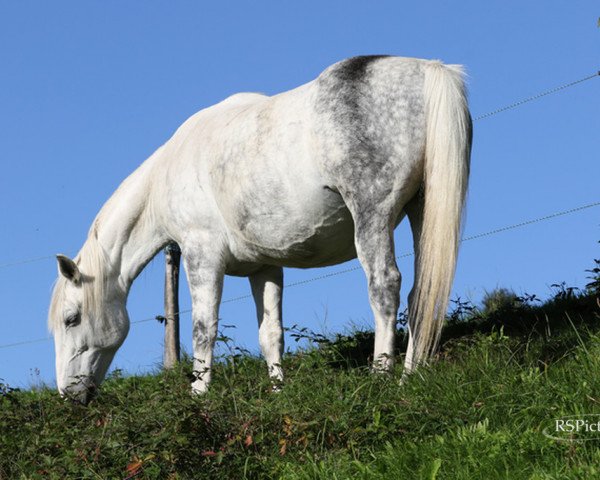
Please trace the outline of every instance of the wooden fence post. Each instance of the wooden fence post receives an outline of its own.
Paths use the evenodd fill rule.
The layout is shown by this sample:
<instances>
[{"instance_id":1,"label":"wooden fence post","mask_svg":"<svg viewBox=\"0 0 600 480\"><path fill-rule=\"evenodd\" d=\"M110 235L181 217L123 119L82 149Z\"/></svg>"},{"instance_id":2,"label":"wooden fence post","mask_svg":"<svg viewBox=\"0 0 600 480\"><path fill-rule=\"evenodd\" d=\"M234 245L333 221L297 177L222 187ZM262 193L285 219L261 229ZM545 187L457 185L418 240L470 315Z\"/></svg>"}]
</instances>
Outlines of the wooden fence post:
<instances>
[{"instance_id":1,"label":"wooden fence post","mask_svg":"<svg viewBox=\"0 0 600 480\"><path fill-rule=\"evenodd\" d=\"M179 301L178 297L180 261L181 253L179 246L175 243L171 243L165 247L165 289L164 293L165 323L164 348L163 368L172 368L180 361Z\"/></svg>"}]
</instances>

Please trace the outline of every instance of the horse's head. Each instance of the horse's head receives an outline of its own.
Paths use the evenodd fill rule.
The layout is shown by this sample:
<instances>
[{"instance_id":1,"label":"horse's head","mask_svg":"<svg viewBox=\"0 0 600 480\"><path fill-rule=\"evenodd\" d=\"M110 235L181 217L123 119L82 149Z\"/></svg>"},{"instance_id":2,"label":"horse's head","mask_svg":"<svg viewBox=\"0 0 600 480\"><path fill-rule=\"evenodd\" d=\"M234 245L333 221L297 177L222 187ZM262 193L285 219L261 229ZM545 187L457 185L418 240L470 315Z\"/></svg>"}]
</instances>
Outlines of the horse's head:
<instances>
[{"instance_id":1,"label":"horse's head","mask_svg":"<svg viewBox=\"0 0 600 480\"><path fill-rule=\"evenodd\" d=\"M117 350L123 342L129 330L129 321L125 306L125 293L118 287L118 281L109 282L98 262L75 262L64 255L58 255L59 277L53 292L49 315L49 324L55 340L57 386L61 395L86 404L92 399L97 388L103 379Z\"/></svg>"}]
</instances>

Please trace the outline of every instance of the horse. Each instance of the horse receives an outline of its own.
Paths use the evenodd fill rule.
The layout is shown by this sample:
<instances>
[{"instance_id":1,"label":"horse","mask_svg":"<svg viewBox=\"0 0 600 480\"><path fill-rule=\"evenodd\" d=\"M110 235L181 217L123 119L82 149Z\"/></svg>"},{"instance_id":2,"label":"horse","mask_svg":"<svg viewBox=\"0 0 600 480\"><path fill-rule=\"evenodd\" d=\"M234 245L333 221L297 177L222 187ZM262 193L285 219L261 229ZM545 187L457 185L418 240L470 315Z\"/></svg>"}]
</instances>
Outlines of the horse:
<instances>
[{"instance_id":1,"label":"horse","mask_svg":"<svg viewBox=\"0 0 600 480\"><path fill-rule=\"evenodd\" d=\"M462 66L431 60L378 55L353 57L334 64L309 83L281 94L238 93L193 115L179 127L171 138L126 178L101 209L90 228L87 239L74 260L57 254L58 274L49 309L49 326L55 341L57 386L61 395L86 403L93 397L130 328L125 302L133 281L150 260L171 241L180 245L191 294L193 325L193 393L202 394L209 387L224 274L248 277L256 306L261 350L274 385L284 380L281 362L284 344L282 322L283 267L307 268L334 265L358 257L366 276L375 329L372 370L385 373L392 368L401 276L395 260L393 230L406 215L410 221L415 253L415 281L409 296L409 341L404 363L405 374L429 359L437 347L455 271L469 173L472 129Z\"/></svg>"}]
</instances>

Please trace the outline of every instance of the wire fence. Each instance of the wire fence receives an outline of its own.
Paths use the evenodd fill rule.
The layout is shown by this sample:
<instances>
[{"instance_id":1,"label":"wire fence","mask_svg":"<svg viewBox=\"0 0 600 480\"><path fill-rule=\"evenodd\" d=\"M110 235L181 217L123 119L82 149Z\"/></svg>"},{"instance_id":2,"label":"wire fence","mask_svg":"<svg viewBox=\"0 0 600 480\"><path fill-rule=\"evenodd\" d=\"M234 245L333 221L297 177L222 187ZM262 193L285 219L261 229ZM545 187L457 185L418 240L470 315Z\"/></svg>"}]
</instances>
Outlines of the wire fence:
<instances>
[{"instance_id":1,"label":"wire fence","mask_svg":"<svg viewBox=\"0 0 600 480\"><path fill-rule=\"evenodd\" d=\"M594 207L600 206L600 200L592 203L554 213L514 224L501 227L485 232L462 238L461 243L490 236L555 218L579 212ZM530 102L561 91L600 76L600 70L596 73L561 85L481 115L474 117L474 121L478 121L518 107ZM348 268L328 273L284 285L284 289L304 285L314 282L334 277L359 270L361 266L355 266ZM0 269L32 263L55 258L55 255L48 255L23 259L0 264ZM27 340L0 345L0 349L4 349L51 341L49 337ZM223 300L221 304L231 303L251 298L252 294L248 294ZM133 321L132 325L150 322L158 320L161 316L158 315ZM413 256L415 252L409 252L396 257L400 259ZM178 315L190 313L191 309L177 311Z\"/></svg>"},{"instance_id":2,"label":"wire fence","mask_svg":"<svg viewBox=\"0 0 600 480\"><path fill-rule=\"evenodd\" d=\"M597 71L596 73L556 87L539 93L503 107L497 109L482 115L475 117L474 121L481 120L520 106L530 102L555 93L600 76L600 71Z\"/></svg>"}]
</instances>

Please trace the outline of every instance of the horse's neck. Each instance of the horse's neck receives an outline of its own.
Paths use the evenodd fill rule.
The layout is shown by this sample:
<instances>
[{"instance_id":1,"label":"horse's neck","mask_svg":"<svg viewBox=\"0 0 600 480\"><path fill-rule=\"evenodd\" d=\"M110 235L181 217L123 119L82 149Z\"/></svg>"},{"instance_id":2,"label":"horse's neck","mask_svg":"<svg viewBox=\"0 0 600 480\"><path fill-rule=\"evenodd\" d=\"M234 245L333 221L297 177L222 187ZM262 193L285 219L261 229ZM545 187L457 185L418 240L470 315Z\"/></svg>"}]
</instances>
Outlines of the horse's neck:
<instances>
[{"instance_id":1,"label":"horse's neck","mask_svg":"<svg viewBox=\"0 0 600 480\"><path fill-rule=\"evenodd\" d=\"M94 235L107 258L108 264L106 274L118 281L121 287L127 292L133 281L145 266L168 240L158 220L161 216L157 214L152 202L153 168L156 158L151 157L126 179L103 207L98 215L90 232L90 236Z\"/></svg>"}]
</instances>

